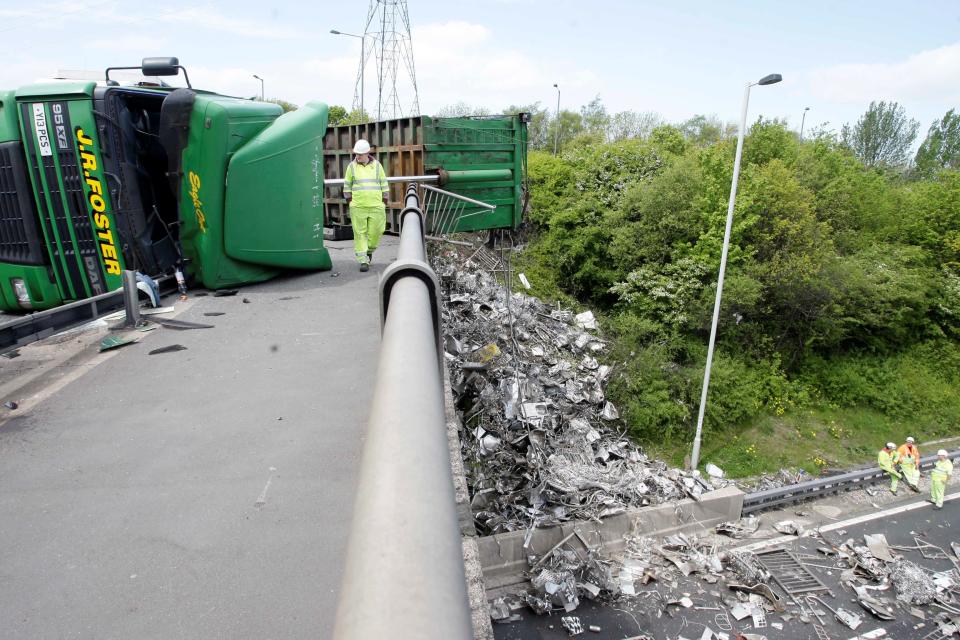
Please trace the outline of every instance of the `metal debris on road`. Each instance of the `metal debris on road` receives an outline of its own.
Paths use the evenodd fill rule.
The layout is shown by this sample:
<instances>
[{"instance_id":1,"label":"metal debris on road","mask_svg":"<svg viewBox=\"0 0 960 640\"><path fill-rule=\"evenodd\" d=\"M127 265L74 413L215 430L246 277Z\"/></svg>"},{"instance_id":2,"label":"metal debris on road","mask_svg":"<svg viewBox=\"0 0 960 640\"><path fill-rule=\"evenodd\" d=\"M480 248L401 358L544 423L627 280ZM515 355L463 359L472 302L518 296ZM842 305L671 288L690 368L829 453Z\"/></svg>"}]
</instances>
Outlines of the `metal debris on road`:
<instances>
[{"instance_id":1,"label":"metal debris on road","mask_svg":"<svg viewBox=\"0 0 960 640\"><path fill-rule=\"evenodd\" d=\"M187 350L187 347L179 344L172 344L149 351L147 355L152 355L168 353L176 352L180 351Z\"/></svg>"},{"instance_id":2,"label":"metal debris on road","mask_svg":"<svg viewBox=\"0 0 960 640\"><path fill-rule=\"evenodd\" d=\"M443 284L444 349L456 405L462 416L460 438L475 523L482 535L557 525L574 519L595 520L622 513L628 509L700 496L729 482L685 472L651 458L625 434L617 407L606 398L605 388L614 368L600 361L607 344L599 334L598 319L589 311L580 313L547 304L525 293L508 291L492 274L471 264L458 263L452 250L435 257L434 264Z\"/></svg>"},{"instance_id":3,"label":"metal debris on road","mask_svg":"<svg viewBox=\"0 0 960 640\"><path fill-rule=\"evenodd\" d=\"M214 328L214 325L186 321L180 320L155 317L150 320L166 328L178 330L186 330L199 329Z\"/></svg>"},{"instance_id":4,"label":"metal debris on road","mask_svg":"<svg viewBox=\"0 0 960 640\"><path fill-rule=\"evenodd\" d=\"M569 636L575 636L583 633L584 631L583 627L579 618L574 616L568 616L564 617L561 617L561 623L563 627L568 633Z\"/></svg>"}]
</instances>

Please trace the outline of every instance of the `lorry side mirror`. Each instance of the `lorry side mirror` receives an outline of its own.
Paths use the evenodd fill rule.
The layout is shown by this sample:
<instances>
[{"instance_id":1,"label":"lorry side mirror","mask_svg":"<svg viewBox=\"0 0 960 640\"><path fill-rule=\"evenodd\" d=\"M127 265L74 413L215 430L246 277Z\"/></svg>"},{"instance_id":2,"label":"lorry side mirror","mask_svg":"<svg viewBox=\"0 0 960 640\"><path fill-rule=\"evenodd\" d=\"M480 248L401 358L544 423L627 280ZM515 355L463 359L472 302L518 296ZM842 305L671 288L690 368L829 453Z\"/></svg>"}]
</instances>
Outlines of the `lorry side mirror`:
<instances>
[{"instance_id":1,"label":"lorry side mirror","mask_svg":"<svg viewBox=\"0 0 960 640\"><path fill-rule=\"evenodd\" d=\"M150 57L142 59L141 69L144 76L176 76L180 67L178 58L174 57Z\"/></svg>"},{"instance_id":2,"label":"lorry side mirror","mask_svg":"<svg viewBox=\"0 0 960 640\"><path fill-rule=\"evenodd\" d=\"M138 70L145 76L176 76L182 70L188 88L192 88L186 69L179 64L178 58L174 57L152 57L148 58L143 58L140 67L108 67L105 72L105 79L108 85L116 85L117 83L110 78L110 72L117 70Z\"/></svg>"}]
</instances>

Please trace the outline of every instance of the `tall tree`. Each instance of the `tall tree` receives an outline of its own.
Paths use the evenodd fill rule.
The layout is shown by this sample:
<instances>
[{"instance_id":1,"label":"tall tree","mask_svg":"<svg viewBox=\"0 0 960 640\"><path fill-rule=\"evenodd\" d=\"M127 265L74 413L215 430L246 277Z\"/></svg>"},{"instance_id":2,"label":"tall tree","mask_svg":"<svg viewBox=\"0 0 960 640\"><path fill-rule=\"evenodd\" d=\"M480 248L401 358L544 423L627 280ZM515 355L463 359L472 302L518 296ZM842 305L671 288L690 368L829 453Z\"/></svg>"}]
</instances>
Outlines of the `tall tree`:
<instances>
[{"instance_id":1,"label":"tall tree","mask_svg":"<svg viewBox=\"0 0 960 640\"><path fill-rule=\"evenodd\" d=\"M439 117L456 117L479 116L490 115L490 110L484 107L473 106L463 101L453 104L447 105L438 110L435 115Z\"/></svg>"},{"instance_id":2,"label":"tall tree","mask_svg":"<svg viewBox=\"0 0 960 640\"><path fill-rule=\"evenodd\" d=\"M582 114L573 111L563 110L559 113L559 118L556 117L552 118L548 127L547 146L547 150L551 150L558 136L560 150L563 146L578 135L584 132L584 124Z\"/></svg>"},{"instance_id":3,"label":"tall tree","mask_svg":"<svg viewBox=\"0 0 960 640\"><path fill-rule=\"evenodd\" d=\"M531 150L539 150L552 149L552 139L548 139L548 127L550 118L546 110L541 106L539 102L527 105L510 105L502 112L507 114L530 113L530 120L527 127L528 137L528 145Z\"/></svg>"},{"instance_id":4,"label":"tall tree","mask_svg":"<svg viewBox=\"0 0 960 640\"><path fill-rule=\"evenodd\" d=\"M689 140L698 146L708 146L717 142L722 139L724 132L724 124L715 116L707 116L698 114L684 122L680 125L680 129Z\"/></svg>"},{"instance_id":5,"label":"tall tree","mask_svg":"<svg viewBox=\"0 0 960 640\"><path fill-rule=\"evenodd\" d=\"M918 170L921 175L928 176L940 169L947 168L960 168L960 114L955 113L955 109L950 109L941 119L933 122L924 141L918 150L915 161Z\"/></svg>"},{"instance_id":6,"label":"tall tree","mask_svg":"<svg viewBox=\"0 0 960 640\"><path fill-rule=\"evenodd\" d=\"M610 120L607 137L609 141L615 142L631 138L647 138L655 128L663 123L661 116L654 112L621 111L613 115Z\"/></svg>"},{"instance_id":7,"label":"tall tree","mask_svg":"<svg viewBox=\"0 0 960 640\"><path fill-rule=\"evenodd\" d=\"M348 116L348 112L345 107L338 105L332 105L329 107L328 118L329 125L334 126L341 124Z\"/></svg>"},{"instance_id":8,"label":"tall tree","mask_svg":"<svg viewBox=\"0 0 960 640\"><path fill-rule=\"evenodd\" d=\"M587 133L594 134L599 134L606 136L607 129L610 122L610 117L599 96L597 96L589 103L581 107L580 112L582 118L583 128Z\"/></svg>"},{"instance_id":9,"label":"tall tree","mask_svg":"<svg viewBox=\"0 0 960 640\"><path fill-rule=\"evenodd\" d=\"M919 127L919 121L908 118L903 107L895 102L871 102L868 109L855 125L844 124L842 131L842 141L866 166L904 167L909 161L908 154L911 146L916 138Z\"/></svg>"}]
</instances>

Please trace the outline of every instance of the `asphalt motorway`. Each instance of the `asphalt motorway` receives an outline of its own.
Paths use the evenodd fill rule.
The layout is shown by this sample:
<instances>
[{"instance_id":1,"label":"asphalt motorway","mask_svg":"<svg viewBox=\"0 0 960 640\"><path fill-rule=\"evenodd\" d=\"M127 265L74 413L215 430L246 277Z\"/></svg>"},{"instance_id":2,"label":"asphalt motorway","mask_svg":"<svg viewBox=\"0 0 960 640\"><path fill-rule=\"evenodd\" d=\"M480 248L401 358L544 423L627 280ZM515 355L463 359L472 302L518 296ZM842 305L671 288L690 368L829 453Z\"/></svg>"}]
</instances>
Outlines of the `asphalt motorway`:
<instances>
[{"instance_id":1,"label":"asphalt motorway","mask_svg":"<svg viewBox=\"0 0 960 640\"><path fill-rule=\"evenodd\" d=\"M74 638L105 639L197 638L212 639L329 638L350 522L356 475L379 351L378 278L388 260L395 258L396 239L387 238L370 273L358 273L350 243L331 243L334 271L289 276L244 288L234 297L193 296L178 307L177 319L212 324L215 328L180 331L163 328L138 335L140 342L125 347L49 397L15 414L0 426L0 639ZM187 350L149 355L150 349L180 344Z\"/></svg>"},{"instance_id":2,"label":"asphalt motorway","mask_svg":"<svg viewBox=\"0 0 960 640\"><path fill-rule=\"evenodd\" d=\"M853 591L840 585L839 578L845 563L819 554L815 549L820 546L838 545L851 538L861 545L863 534L883 533L891 546L916 546L915 537L950 551L950 543L960 541L960 492L941 509L936 511L920 497L885 507L881 517L854 524L824 527L823 540L805 536L771 548L779 547L822 558L808 561L808 569L819 578L835 597L825 594L818 594L831 608L841 607L862 617L864 622L854 631L836 621L831 613L823 607L823 628L832 640L848 640L881 627L892 640L921 640L937 628L933 618L940 610L934 607L922 607L926 620L911 616L908 606L895 606L896 620L885 622L874 618L856 602ZM717 610L695 610L696 606L712 608L723 605L715 594L728 595L729 591L720 583L711 586L695 574L677 584L676 588L654 582L645 587L638 587L638 595L605 605L587 602L570 614L579 618L585 631L581 638L625 639L645 634L657 640L700 639L708 626L716 633L723 630L716 620ZM539 617L525 610L521 622L494 625L495 637L501 640L566 639L570 637L561 625L560 614ZM733 629L725 631L733 638L735 631L763 636L771 640L818 640L814 625L801 622L796 616L787 622L776 614L767 614L767 628L754 629L749 617L739 622L730 617ZM930 571L944 571L954 567L948 559L927 560L917 551L897 551L903 556ZM687 593L695 605L690 608L668 607L670 613L665 613L661 603ZM873 593L894 603L895 599L891 590ZM600 632L586 631L591 624L600 627ZM918 505L917 509L898 511L906 505ZM787 600L788 611L798 609ZM773 628L772 623L783 624L783 629ZM775 590L783 596L782 590L775 586Z\"/></svg>"}]
</instances>

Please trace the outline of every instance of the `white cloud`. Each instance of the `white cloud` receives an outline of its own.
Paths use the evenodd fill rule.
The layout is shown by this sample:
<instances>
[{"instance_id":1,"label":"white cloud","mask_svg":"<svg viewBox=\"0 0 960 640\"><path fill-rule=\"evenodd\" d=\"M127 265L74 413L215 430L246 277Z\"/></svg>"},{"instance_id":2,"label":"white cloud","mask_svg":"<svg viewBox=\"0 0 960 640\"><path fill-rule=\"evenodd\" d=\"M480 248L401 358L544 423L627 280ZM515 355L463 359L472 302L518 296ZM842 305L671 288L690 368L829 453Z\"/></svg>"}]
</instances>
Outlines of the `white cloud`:
<instances>
[{"instance_id":1,"label":"white cloud","mask_svg":"<svg viewBox=\"0 0 960 640\"><path fill-rule=\"evenodd\" d=\"M889 63L867 63L841 64L813 71L808 76L809 91L814 96L835 102L863 104L872 100L883 99L921 101L932 101L950 104L960 98L960 86L956 81L960 74L960 42L950 45L913 54L901 61Z\"/></svg>"},{"instance_id":2,"label":"white cloud","mask_svg":"<svg viewBox=\"0 0 960 640\"><path fill-rule=\"evenodd\" d=\"M139 35L125 35L112 38L105 38L94 40L88 43L88 46L94 49L101 49L122 52L134 52L142 56L143 52L155 51L159 51L165 46L168 41L164 38Z\"/></svg>"},{"instance_id":3,"label":"white cloud","mask_svg":"<svg viewBox=\"0 0 960 640\"><path fill-rule=\"evenodd\" d=\"M281 25L270 25L259 21L230 17L212 9L199 7L191 7L165 13L158 18L161 22L188 25L195 28L209 29L246 37L278 39L301 37L306 34L301 30Z\"/></svg>"},{"instance_id":4,"label":"white cloud","mask_svg":"<svg viewBox=\"0 0 960 640\"><path fill-rule=\"evenodd\" d=\"M78 15L93 15L98 25L117 24L156 29L158 23L214 31L251 38L280 39L302 37L309 34L298 28L281 24L272 24L259 20L234 17L209 7L171 6L162 11L142 13L132 10L130 6L113 0L85 1L78 0L74 2L48 3L10 9L0 9L0 32L32 29L34 23L41 23L45 27L63 27L75 22Z\"/></svg>"},{"instance_id":5,"label":"white cloud","mask_svg":"<svg viewBox=\"0 0 960 640\"><path fill-rule=\"evenodd\" d=\"M428 113L447 105L463 102L496 110L512 104L519 105L535 102L545 95L552 95L551 85L559 78L563 78L564 90L590 92L590 87L598 84L597 75L589 69L580 68L559 57L536 57L497 40L495 34L482 25L458 21L414 27L413 46L422 109Z\"/></svg>"}]
</instances>

